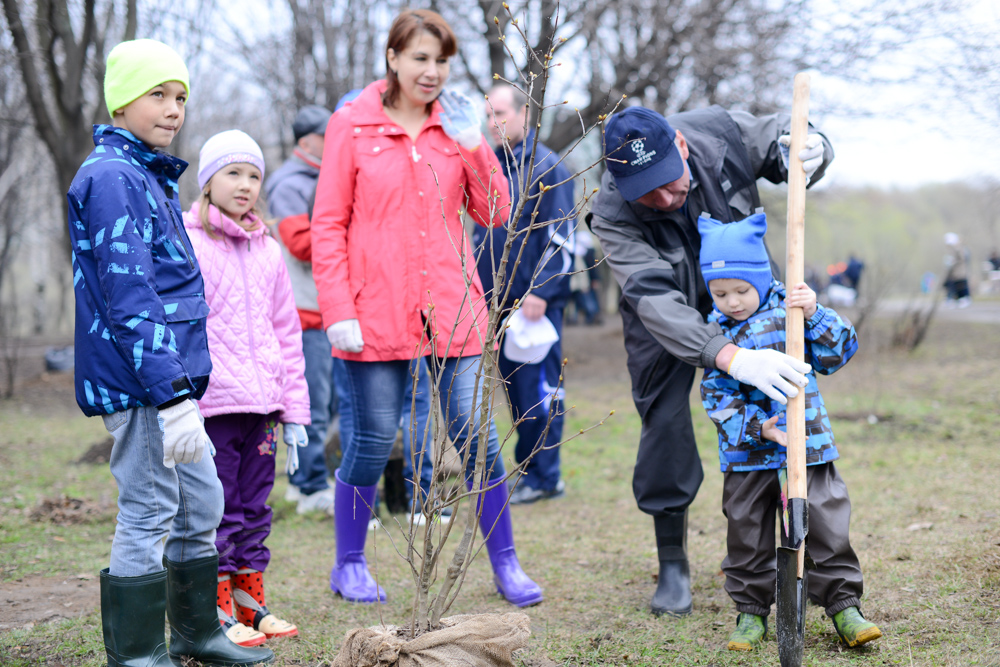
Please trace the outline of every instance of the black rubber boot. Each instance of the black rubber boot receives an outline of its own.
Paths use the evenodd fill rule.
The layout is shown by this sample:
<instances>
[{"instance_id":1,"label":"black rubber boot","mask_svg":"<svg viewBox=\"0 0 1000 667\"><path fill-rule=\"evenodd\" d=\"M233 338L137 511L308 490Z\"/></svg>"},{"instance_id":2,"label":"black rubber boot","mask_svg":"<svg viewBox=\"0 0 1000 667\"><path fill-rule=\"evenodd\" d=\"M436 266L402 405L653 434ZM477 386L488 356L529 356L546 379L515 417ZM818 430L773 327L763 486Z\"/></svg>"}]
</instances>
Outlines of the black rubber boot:
<instances>
[{"instance_id":1,"label":"black rubber boot","mask_svg":"<svg viewBox=\"0 0 1000 667\"><path fill-rule=\"evenodd\" d=\"M274 658L273 651L265 648L250 648L239 646L227 638L219 622L217 611L218 555L205 558L177 563L164 559L167 570L167 616L171 627L169 650L170 657L176 665L181 665L184 657L194 658L206 666L227 667L244 667L271 662Z\"/></svg>"},{"instance_id":2,"label":"black rubber boot","mask_svg":"<svg viewBox=\"0 0 1000 667\"><path fill-rule=\"evenodd\" d=\"M100 572L101 610L104 641L109 667L174 667L168 656L163 630L166 595L166 571L135 577L112 577L107 568Z\"/></svg>"},{"instance_id":3,"label":"black rubber boot","mask_svg":"<svg viewBox=\"0 0 1000 667\"><path fill-rule=\"evenodd\" d=\"M690 614L692 610L692 602L689 566L686 551L687 523L687 511L654 517L654 524L659 562L659 572L657 588L652 598L651 610L654 615L668 614L678 616Z\"/></svg>"}]
</instances>

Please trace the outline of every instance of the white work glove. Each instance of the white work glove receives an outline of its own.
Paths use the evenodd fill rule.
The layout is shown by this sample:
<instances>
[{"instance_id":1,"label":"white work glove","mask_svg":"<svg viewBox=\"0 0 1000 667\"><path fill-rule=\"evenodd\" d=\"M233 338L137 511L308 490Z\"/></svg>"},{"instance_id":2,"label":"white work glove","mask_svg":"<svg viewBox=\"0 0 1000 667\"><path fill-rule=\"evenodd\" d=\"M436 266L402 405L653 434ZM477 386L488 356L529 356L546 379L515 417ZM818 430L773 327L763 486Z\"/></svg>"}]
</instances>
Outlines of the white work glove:
<instances>
[{"instance_id":1,"label":"white work glove","mask_svg":"<svg viewBox=\"0 0 1000 667\"><path fill-rule=\"evenodd\" d=\"M163 436L163 465L169 469L180 463L200 462L207 447L211 446L210 440L205 430L197 406L193 400L187 399L176 405L158 410L157 420Z\"/></svg>"},{"instance_id":2,"label":"white work glove","mask_svg":"<svg viewBox=\"0 0 1000 667\"><path fill-rule=\"evenodd\" d=\"M327 328L326 333L329 341L334 348L344 352L359 353L363 350L364 344L358 319L350 319L338 322Z\"/></svg>"},{"instance_id":3,"label":"white work glove","mask_svg":"<svg viewBox=\"0 0 1000 667\"><path fill-rule=\"evenodd\" d=\"M299 467L298 448L307 446L309 442L304 426L299 424L285 423L283 426L283 437L284 443L288 446L285 470L288 475L294 474Z\"/></svg>"},{"instance_id":4,"label":"white work glove","mask_svg":"<svg viewBox=\"0 0 1000 667\"><path fill-rule=\"evenodd\" d=\"M813 174L819 169L823 162L824 146L821 134L807 134L805 146L799 153L799 158L802 162L803 169L806 175L806 182L809 183ZM781 135L779 139L779 152L784 166L787 172L789 161L789 155L791 139L790 135Z\"/></svg>"},{"instance_id":5,"label":"white work glove","mask_svg":"<svg viewBox=\"0 0 1000 667\"><path fill-rule=\"evenodd\" d=\"M787 404L786 396L795 397L799 390L788 381L803 388L808 382L804 374L811 370L810 365L785 354L772 349L755 350L740 348L732 359L727 373L740 382L752 385L780 404Z\"/></svg>"},{"instance_id":6,"label":"white work glove","mask_svg":"<svg viewBox=\"0 0 1000 667\"><path fill-rule=\"evenodd\" d=\"M438 98L443 110L440 116L442 127L446 134L467 150L474 150L481 145L482 134L479 116L475 109L471 100L460 93L449 90L443 90Z\"/></svg>"}]
</instances>

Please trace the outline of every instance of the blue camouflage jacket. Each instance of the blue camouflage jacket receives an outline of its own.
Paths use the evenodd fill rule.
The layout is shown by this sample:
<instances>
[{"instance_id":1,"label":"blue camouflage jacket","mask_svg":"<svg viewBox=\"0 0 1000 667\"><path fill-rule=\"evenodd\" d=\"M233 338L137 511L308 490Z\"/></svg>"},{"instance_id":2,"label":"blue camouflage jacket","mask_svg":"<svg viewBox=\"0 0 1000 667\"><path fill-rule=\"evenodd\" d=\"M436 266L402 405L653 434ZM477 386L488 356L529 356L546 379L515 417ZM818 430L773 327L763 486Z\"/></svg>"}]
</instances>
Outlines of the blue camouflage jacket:
<instances>
[{"instance_id":1,"label":"blue camouflage jacket","mask_svg":"<svg viewBox=\"0 0 1000 667\"><path fill-rule=\"evenodd\" d=\"M771 399L757 388L737 381L725 372L715 369L706 369L701 384L702 403L719 432L720 466L723 473L783 468L786 456L785 448L770 440L761 440L760 431L763 423L780 412L777 427L785 428L785 406ZM812 366L805 391L805 405L807 466L836 460L839 456L827 412L817 384L816 373L831 374L847 363L857 350L856 334L852 325L833 310L817 304L817 311L804 325L806 361ZM785 286L773 278L767 298L755 313L745 321L735 321L714 309L707 320L719 323L725 336L740 348L785 350Z\"/></svg>"},{"instance_id":2,"label":"blue camouflage jacket","mask_svg":"<svg viewBox=\"0 0 1000 667\"><path fill-rule=\"evenodd\" d=\"M75 380L77 401L86 415L95 416L141 406L158 406L185 394L197 399L204 393L211 369L206 329L208 311L201 272L183 225L177 195L179 177L188 163L167 154L153 151L125 129L99 124L94 129L95 148L78 171L67 194L76 304L75 343Z\"/></svg>"},{"instance_id":3,"label":"blue camouflage jacket","mask_svg":"<svg viewBox=\"0 0 1000 667\"><path fill-rule=\"evenodd\" d=\"M556 222L516 237L511 247L505 279L512 287L503 307L510 307L515 299L522 299L532 286L534 295L546 300L548 307L562 309L570 294L569 283L572 261L571 233L575 227L574 210L574 185L570 180L570 173L557 154L540 142L536 145L532 175L533 184L528 193L530 200L525 205L519 220L509 222L507 227L487 229L477 225L473 231L473 241L477 249L477 266L486 298L490 298L494 283L494 268L499 265L509 229L524 230L532 223ZM528 132L523 141L512 146L509 154L504 146L497 147L496 152L511 190L511 213L516 212L521 186L518 175L523 163L526 178L534 139L534 130ZM519 258L513 277L509 269ZM539 193L542 186L553 188L545 193Z\"/></svg>"}]
</instances>

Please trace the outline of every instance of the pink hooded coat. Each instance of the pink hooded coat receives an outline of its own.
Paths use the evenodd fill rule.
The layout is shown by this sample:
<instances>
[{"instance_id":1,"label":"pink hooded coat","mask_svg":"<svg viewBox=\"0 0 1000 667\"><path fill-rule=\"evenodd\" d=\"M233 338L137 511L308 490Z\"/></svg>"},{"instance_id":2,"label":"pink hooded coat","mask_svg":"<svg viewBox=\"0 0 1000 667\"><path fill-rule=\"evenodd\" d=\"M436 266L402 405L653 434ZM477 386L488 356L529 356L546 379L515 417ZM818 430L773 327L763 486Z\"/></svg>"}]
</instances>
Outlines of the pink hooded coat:
<instances>
[{"instance_id":1,"label":"pink hooded coat","mask_svg":"<svg viewBox=\"0 0 1000 667\"><path fill-rule=\"evenodd\" d=\"M199 205L196 201L183 218L204 278L207 301L211 309L207 324L209 348L213 364L208 389L198 404L204 417L237 413L267 414L278 411L282 423L310 424L310 406L304 373L301 328L292 293L290 281L278 243L266 234L263 223L249 233L213 206L209 207L209 219L220 239L211 239L203 228L199 216Z\"/></svg>"},{"instance_id":2,"label":"pink hooded coat","mask_svg":"<svg viewBox=\"0 0 1000 667\"><path fill-rule=\"evenodd\" d=\"M410 360L418 349L427 355L424 321L435 338L437 356L454 357L480 355L486 334L486 305L474 255L461 219L463 210L481 226L501 226L511 212L508 185L496 155L483 138L475 152L458 147L442 128L438 101L415 141L384 113L381 98L387 83L383 79L367 86L357 98L332 116L327 128L311 228L313 270L324 328L347 319L358 319L364 342L364 351L355 354L333 349L333 356L354 361Z\"/></svg>"}]
</instances>

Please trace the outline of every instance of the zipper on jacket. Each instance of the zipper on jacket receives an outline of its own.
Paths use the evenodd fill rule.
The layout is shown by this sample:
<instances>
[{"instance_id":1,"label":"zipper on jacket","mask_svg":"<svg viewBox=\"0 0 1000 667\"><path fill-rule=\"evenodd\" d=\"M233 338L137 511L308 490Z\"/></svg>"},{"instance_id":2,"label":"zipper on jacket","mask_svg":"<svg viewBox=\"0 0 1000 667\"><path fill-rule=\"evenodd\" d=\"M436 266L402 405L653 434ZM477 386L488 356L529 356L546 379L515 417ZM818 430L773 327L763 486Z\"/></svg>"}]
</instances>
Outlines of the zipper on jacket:
<instances>
[{"instance_id":1,"label":"zipper on jacket","mask_svg":"<svg viewBox=\"0 0 1000 667\"><path fill-rule=\"evenodd\" d=\"M192 256L193 252L189 252L188 249L183 240L185 236L182 232L182 228L178 224L177 218L173 209L168 200L166 209L167 208L177 234L179 243L188 261L189 265L192 270L196 268Z\"/></svg>"},{"instance_id":2,"label":"zipper on jacket","mask_svg":"<svg viewBox=\"0 0 1000 667\"><path fill-rule=\"evenodd\" d=\"M260 395L263 401L264 415L268 414L268 406L257 362L253 332L253 322L251 316L248 285L245 261L242 254L237 251L237 255L240 265L243 282L243 294L251 355L251 359L257 380ZM249 240L248 238L247 251L249 254Z\"/></svg>"}]
</instances>

